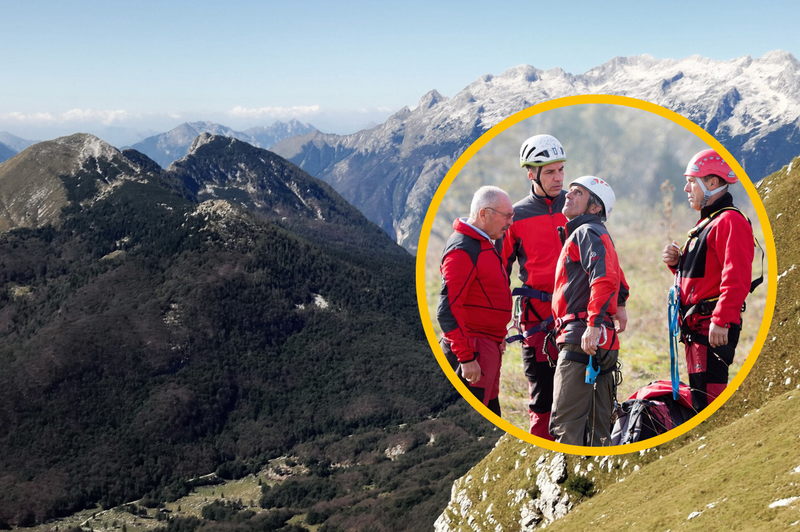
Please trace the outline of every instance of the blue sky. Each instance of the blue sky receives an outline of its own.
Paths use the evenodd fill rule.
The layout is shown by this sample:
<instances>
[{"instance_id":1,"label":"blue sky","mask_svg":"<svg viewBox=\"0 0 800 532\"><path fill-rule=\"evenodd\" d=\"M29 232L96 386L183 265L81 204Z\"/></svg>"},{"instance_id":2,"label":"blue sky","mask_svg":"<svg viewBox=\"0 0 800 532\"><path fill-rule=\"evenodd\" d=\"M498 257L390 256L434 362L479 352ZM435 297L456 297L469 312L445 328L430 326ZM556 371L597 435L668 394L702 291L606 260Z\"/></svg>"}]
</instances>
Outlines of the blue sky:
<instances>
[{"instance_id":1,"label":"blue sky","mask_svg":"<svg viewBox=\"0 0 800 532\"><path fill-rule=\"evenodd\" d=\"M578 75L615 57L641 54L677 59L697 54L721 61L782 48L800 57L800 35L795 27L800 18L800 2L776 1L755 9L754 3L678 1L665 3L573 1L499 1L492 4L467 0L455 3L416 1L387 4L363 1L318 2L194 1L0 1L4 25L0 35L0 129L33 140L86 130L118 144L167 130L185 121L211 120L240 129L295 117L329 132L346 133L382 120L405 105L413 107L422 95L433 88L450 97L483 74L498 74L521 63L544 69L558 67Z\"/></svg>"}]
</instances>

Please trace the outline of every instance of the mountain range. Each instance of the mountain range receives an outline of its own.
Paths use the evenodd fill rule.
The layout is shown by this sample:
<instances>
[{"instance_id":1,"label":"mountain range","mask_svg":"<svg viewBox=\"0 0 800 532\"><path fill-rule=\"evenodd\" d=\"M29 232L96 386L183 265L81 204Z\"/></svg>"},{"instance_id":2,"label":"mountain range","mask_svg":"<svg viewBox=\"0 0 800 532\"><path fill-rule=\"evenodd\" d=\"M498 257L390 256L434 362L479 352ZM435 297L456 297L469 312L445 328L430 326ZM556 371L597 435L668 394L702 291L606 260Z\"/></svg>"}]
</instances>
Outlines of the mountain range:
<instances>
[{"instance_id":1,"label":"mountain range","mask_svg":"<svg viewBox=\"0 0 800 532\"><path fill-rule=\"evenodd\" d=\"M453 162L474 140L504 118L530 106L550 99L579 94L615 94L641 99L664 106L692 120L716 137L743 165L754 182L788 163L800 149L800 64L791 54L776 50L759 58L743 57L728 61L716 61L698 56L678 60L654 58L650 56L619 57L577 76L557 68L545 71L527 65L516 67L496 76L482 76L450 99L433 90L420 99L416 109L403 108L378 127L343 136L314 132L280 142L271 149L332 186L407 249L415 251L421 223L432 196Z\"/></svg>"},{"instance_id":2,"label":"mountain range","mask_svg":"<svg viewBox=\"0 0 800 532\"><path fill-rule=\"evenodd\" d=\"M173 162L185 156L188 152L194 139L202 133L225 136L241 140L260 148L269 148L278 142L292 136L306 134L317 130L313 126L293 119L286 123L278 121L269 126L259 126L240 132L219 124L208 122L198 122L184 123L165 133L149 137L131 146L131 148L143 153L158 163L162 168L166 168Z\"/></svg>"},{"instance_id":3,"label":"mountain range","mask_svg":"<svg viewBox=\"0 0 800 532\"><path fill-rule=\"evenodd\" d=\"M226 126L207 121L189 122L181 124L168 132L148 137L130 147L146 155L163 168L167 168L170 164L186 155L194 139L202 133L225 136L242 140L254 146L267 149L280 141L293 136L306 134L317 130L312 125L293 119L286 122L277 121L269 126L256 126L240 132ZM0 132L0 163L37 142L21 138L6 132Z\"/></svg>"},{"instance_id":4,"label":"mountain range","mask_svg":"<svg viewBox=\"0 0 800 532\"><path fill-rule=\"evenodd\" d=\"M276 484L264 504L298 514L315 507L342 530L368 526L375 530L414 530L430 526L447 499L452 481L492 447L492 426L462 402L430 354L415 308L413 258L327 185L272 153L233 138L204 134L193 140L188 154L166 171L135 149L120 151L90 135L78 134L33 145L0 165L0 197L4 227L0 232L0 457L0 527L33 525L97 505L107 509L144 497L156 501L175 500L191 490L190 480L210 473L247 475L283 455L303 465L287 484ZM407 377L399 377L396 368L412 368Z\"/></svg>"},{"instance_id":5,"label":"mountain range","mask_svg":"<svg viewBox=\"0 0 800 532\"><path fill-rule=\"evenodd\" d=\"M617 94L649 101L674 111L697 123L723 144L744 167L754 182L786 164L800 148L800 63L788 52L772 51L759 58L746 56L728 61L717 61L697 56L676 60L643 56L619 57L577 76L556 68L545 71L525 64L496 75L484 75L450 99L433 89L422 97L414 109L403 108L381 125L349 135L326 134L296 120L238 132L222 125L205 122L185 123L166 133L154 136L132 146L165 168L188 153L192 140L204 132L231 137L271 150L329 184L406 249L415 253L422 221L432 197L451 165L472 142L501 120L532 105L560 97L582 94Z\"/></svg>"}]
</instances>

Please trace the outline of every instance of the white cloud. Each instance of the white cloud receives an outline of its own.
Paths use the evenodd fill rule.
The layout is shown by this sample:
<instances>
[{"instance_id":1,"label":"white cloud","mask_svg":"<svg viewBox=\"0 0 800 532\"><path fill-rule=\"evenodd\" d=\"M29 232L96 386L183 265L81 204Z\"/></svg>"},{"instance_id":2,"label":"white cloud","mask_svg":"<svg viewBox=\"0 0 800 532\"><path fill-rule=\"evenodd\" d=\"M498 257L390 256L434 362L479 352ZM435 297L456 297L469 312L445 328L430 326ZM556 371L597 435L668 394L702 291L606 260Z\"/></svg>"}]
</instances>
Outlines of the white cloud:
<instances>
[{"instance_id":1,"label":"white cloud","mask_svg":"<svg viewBox=\"0 0 800 532\"><path fill-rule=\"evenodd\" d=\"M55 116L50 113L43 112L33 113L9 112L7 113L0 114L0 119L12 121L25 122L55 122Z\"/></svg>"},{"instance_id":2,"label":"white cloud","mask_svg":"<svg viewBox=\"0 0 800 532\"><path fill-rule=\"evenodd\" d=\"M242 118L267 118L290 117L294 117L314 114L320 111L320 105L310 105L306 106L280 107L244 108L238 105L229 111L229 115Z\"/></svg>"},{"instance_id":3,"label":"white cloud","mask_svg":"<svg viewBox=\"0 0 800 532\"><path fill-rule=\"evenodd\" d=\"M102 110L80 109L72 109L62 114L63 120L70 122L75 121L79 122L88 121L99 121L104 124L107 125L117 121L123 121L131 116L124 110Z\"/></svg>"},{"instance_id":4,"label":"white cloud","mask_svg":"<svg viewBox=\"0 0 800 532\"><path fill-rule=\"evenodd\" d=\"M80 122L100 122L105 125L109 125L115 122L122 122L133 116L125 110L103 110L81 109L72 109L65 112L57 114L46 112L42 112L24 113L15 111L4 113L0 113L0 120L18 122L28 124L50 124Z\"/></svg>"}]
</instances>

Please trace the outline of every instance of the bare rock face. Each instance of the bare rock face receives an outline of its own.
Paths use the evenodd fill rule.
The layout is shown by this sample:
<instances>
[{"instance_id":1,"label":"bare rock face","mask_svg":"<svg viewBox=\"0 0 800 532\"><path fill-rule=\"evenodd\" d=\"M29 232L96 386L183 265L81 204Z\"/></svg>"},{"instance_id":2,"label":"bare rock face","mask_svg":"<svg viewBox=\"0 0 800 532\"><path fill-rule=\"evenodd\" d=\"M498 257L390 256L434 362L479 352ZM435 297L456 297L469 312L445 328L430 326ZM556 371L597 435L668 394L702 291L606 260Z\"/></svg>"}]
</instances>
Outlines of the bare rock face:
<instances>
[{"instance_id":1,"label":"bare rock face","mask_svg":"<svg viewBox=\"0 0 800 532\"><path fill-rule=\"evenodd\" d=\"M500 440L494 451L468 474L455 482L452 489L450 502L435 523L434 529L438 532L453 532L466 530L489 531L505 530L510 522L516 523L514 530L531 531L543 528L566 515L573 507L573 503L562 486L568 477L568 466L566 456L562 454L545 452L536 458L528 453L529 446L507 436ZM522 450L514 453L513 445L522 446ZM513 458L513 468L509 466Z\"/></svg>"},{"instance_id":2,"label":"bare rock face","mask_svg":"<svg viewBox=\"0 0 800 532\"><path fill-rule=\"evenodd\" d=\"M532 501L534 507L545 523L549 523L566 515L572 505L569 502L569 496L563 492L560 485L567 479L567 464L564 454L554 453L551 460L547 460L547 455L542 455L538 461L536 467L538 473L536 481L540 496Z\"/></svg>"}]
</instances>

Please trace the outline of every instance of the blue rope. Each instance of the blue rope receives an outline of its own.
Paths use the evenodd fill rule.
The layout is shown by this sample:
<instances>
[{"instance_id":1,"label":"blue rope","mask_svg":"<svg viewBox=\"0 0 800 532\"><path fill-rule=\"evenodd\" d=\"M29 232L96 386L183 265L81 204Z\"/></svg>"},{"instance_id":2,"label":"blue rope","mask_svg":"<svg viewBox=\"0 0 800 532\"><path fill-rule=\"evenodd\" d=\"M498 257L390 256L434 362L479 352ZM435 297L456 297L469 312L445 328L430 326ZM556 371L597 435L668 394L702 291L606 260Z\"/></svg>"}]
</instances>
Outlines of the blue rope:
<instances>
[{"instance_id":1,"label":"blue rope","mask_svg":"<svg viewBox=\"0 0 800 532\"><path fill-rule=\"evenodd\" d=\"M680 288L677 284L670 288L669 296L668 317L670 344L671 370L671 379L673 395L673 399L677 401L679 394L679 383L680 381L678 363L678 342L680 335L680 327L678 318L680 302Z\"/></svg>"}]
</instances>

